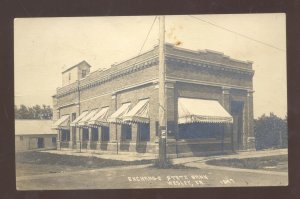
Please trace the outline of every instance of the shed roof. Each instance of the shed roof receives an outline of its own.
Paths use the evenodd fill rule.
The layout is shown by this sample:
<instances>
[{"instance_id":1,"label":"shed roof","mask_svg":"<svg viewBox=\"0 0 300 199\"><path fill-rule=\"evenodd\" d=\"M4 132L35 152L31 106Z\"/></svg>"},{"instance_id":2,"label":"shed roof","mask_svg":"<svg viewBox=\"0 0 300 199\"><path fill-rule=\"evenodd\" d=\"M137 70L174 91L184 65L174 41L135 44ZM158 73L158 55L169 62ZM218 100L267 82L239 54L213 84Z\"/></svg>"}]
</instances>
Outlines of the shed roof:
<instances>
[{"instance_id":1,"label":"shed roof","mask_svg":"<svg viewBox=\"0 0 300 199\"><path fill-rule=\"evenodd\" d=\"M64 73L72 69L81 65L85 65L89 67L90 69L91 65L86 61L84 60L79 63L70 67L63 70L62 73Z\"/></svg>"},{"instance_id":2,"label":"shed roof","mask_svg":"<svg viewBox=\"0 0 300 199\"><path fill-rule=\"evenodd\" d=\"M15 135L31 135L50 134L56 134L56 132L50 128L53 124L53 121L51 120L15 120Z\"/></svg>"}]
</instances>

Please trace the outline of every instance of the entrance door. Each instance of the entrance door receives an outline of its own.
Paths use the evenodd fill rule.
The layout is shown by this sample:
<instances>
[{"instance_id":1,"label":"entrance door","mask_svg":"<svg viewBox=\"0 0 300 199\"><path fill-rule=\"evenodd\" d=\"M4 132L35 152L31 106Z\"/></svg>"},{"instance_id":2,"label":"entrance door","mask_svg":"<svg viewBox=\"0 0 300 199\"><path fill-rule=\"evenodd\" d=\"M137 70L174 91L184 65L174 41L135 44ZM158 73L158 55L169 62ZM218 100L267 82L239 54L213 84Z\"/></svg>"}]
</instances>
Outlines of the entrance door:
<instances>
[{"instance_id":1,"label":"entrance door","mask_svg":"<svg viewBox=\"0 0 300 199\"><path fill-rule=\"evenodd\" d=\"M38 148L44 148L44 138L38 138L37 143Z\"/></svg>"}]
</instances>

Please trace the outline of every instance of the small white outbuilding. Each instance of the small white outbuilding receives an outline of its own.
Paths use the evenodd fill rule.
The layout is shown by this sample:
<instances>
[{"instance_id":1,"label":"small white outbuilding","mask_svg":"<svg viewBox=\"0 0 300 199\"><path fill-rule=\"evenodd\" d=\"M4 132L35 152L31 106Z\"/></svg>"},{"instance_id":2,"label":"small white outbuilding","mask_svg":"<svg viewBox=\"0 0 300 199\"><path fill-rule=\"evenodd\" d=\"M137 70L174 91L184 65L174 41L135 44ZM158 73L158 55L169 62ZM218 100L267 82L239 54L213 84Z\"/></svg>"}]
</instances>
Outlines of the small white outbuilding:
<instances>
[{"instance_id":1,"label":"small white outbuilding","mask_svg":"<svg viewBox=\"0 0 300 199\"><path fill-rule=\"evenodd\" d=\"M51 129L53 122L52 120L27 120L23 119L25 120L15 120L15 148L16 152L21 151L33 150L48 149L56 149L56 142L57 136L56 132Z\"/></svg>"}]
</instances>

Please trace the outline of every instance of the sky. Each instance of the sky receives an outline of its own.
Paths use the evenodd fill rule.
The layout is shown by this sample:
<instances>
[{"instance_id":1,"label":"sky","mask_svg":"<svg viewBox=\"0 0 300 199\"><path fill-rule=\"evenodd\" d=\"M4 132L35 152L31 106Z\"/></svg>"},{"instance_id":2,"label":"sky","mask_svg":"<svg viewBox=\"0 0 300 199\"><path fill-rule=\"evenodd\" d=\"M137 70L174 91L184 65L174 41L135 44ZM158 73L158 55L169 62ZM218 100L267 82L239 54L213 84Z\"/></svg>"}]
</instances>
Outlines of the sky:
<instances>
[{"instance_id":1,"label":"sky","mask_svg":"<svg viewBox=\"0 0 300 199\"><path fill-rule=\"evenodd\" d=\"M37 104L52 105L52 95L56 93L56 88L62 86L61 71L85 60L92 66L91 71L101 68L110 68L112 64L120 62L139 54L141 47L143 52L152 49L158 42L159 23L157 17L146 41L146 37L156 16L127 16L125 17L80 17L50 18L18 18L14 21L15 101L16 106L23 104L30 106ZM180 47L195 50L201 50L208 49L221 52L235 59L246 61L247 60L253 61L253 67L255 74L253 78L254 96L254 118L259 117L263 114L274 113L280 117L284 117L287 113L286 47L286 23L285 14L243 14L211 15L195 15L199 20L187 15L180 15L166 16L165 20L166 34L166 42L174 44L180 42ZM205 24L202 20L210 22ZM216 27L221 26L227 30Z\"/></svg>"}]
</instances>

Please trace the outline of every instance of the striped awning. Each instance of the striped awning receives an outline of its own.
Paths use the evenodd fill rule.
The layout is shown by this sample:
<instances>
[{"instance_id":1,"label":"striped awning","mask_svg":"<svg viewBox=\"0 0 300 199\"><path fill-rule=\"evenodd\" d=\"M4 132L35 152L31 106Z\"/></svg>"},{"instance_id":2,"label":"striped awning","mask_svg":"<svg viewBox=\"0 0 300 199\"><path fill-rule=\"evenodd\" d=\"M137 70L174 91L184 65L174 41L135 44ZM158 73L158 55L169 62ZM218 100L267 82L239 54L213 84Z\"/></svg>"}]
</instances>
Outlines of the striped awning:
<instances>
[{"instance_id":1,"label":"striped awning","mask_svg":"<svg viewBox=\"0 0 300 199\"><path fill-rule=\"evenodd\" d=\"M122 116L128 112L130 108L131 103L123 103L121 107L108 118L108 122L113 123L122 123Z\"/></svg>"},{"instance_id":2,"label":"striped awning","mask_svg":"<svg viewBox=\"0 0 300 199\"><path fill-rule=\"evenodd\" d=\"M77 125L78 127L78 122L84 118L88 113L88 111L85 111L81 113L75 120L71 122L70 126L76 127Z\"/></svg>"},{"instance_id":3,"label":"striped awning","mask_svg":"<svg viewBox=\"0 0 300 199\"><path fill-rule=\"evenodd\" d=\"M205 100L201 99L183 98L179 98L178 101L178 124L193 123L197 122L202 123L233 123L233 118L221 105L217 100Z\"/></svg>"},{"instance_id":4,"label":"striped awning","mask_svg":"<svg viewBox=\"0 0 300 199\"><path fill-rule=\"evenodd\" d=\"M134 123L149 123L150 119L149 118L149 99L143 99L145 100L140 100L128 113L124 114L122 118L123 122Z\"/></svg>"},{"instance_id":5,"label":"striped awning","mask_svg":"<svg viewBox=\"0 0 300 199\"><path fill-rule=\"evenodd\" d=\"M95 126L106 126L108 125L108 121L107 120L109 107L105 107L103 108L97 113L88 121L88 125Z\"/></svg>"},{"instance_id":6,"label":"striped awning","mask_svg":"<svg viewBox=\"0 0 300 199\"><path fill-rule=\"evenodd\" d=\"M78 122L78 126L80 127L84 127L88 125L88 121L98 112L98 109L93 109L95 110L92 110L87 114Z\"/></svg>"},{"instance_id":7,"label":"striped awning","mask_svg":"<svg viewBox=\"0 0 300 199\"><path fill-rule=\"evenodd\" d=\"M69 115L64 115L53 124L52 129L69 129L69 125L70 119Z\"/></svg>"}]
</instances>

